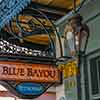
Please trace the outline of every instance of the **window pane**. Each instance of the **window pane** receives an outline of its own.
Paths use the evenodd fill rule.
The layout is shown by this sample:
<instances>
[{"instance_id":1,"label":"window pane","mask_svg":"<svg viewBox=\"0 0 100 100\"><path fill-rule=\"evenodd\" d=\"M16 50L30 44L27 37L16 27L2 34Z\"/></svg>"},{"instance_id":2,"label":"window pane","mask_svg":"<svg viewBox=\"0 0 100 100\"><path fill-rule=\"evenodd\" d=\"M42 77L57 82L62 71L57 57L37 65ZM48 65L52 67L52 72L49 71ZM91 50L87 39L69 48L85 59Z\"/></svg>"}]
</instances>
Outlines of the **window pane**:
<instances>
[{"instance_id":1,"label":"window pane","mask_svg":"<svg viewBox=\"0 0 100 100\"><path fill-rule=\"evenodd\" d=\"M99 93L98 82L98 78L97 69L97 65L96 60L98 59L94 58L90 60L90 67L91 79L92 93L93 94L98 94Z\"/></svg>"},{"instance_id":2,"label":"window pane","mask_svg":"<svg viewBox=\"0 0 100 100\"><path fill-rule=\"evenodd\" d=\"M99 75L99 83L100 81L100 61L99 59L98 63Z\"/></svg>"},{"instance_id":3,"label":"window pane","mask_svg":"<svg viewBox=\"0 0 100 100\"><path fill-rule=\"evenodd\" d=\"M88 61L86 60L88 59L84 58L84 73L85 85L85 100L90 100L89 97L90 99L89 92L89 84L88 71L88 66L86 62Z\"/></svg>"}]
</instances>

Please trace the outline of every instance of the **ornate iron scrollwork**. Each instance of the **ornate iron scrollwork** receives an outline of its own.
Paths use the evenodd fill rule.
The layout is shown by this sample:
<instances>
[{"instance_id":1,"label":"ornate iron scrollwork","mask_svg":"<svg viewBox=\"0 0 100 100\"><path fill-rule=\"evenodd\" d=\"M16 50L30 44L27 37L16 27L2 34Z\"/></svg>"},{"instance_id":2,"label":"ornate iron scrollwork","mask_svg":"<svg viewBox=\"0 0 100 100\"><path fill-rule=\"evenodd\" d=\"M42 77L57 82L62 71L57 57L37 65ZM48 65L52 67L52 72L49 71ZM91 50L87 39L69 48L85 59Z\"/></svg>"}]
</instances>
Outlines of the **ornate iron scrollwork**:
<instances>
[{"instance_id":1,"label":"ornate iron scrollwork","mask_svg":"<svg viewBox=\"0 0 100 100\"><path fill-rule=\"evenodd\" d=\"M27 7L27 4L32 0L1 0L0 3L0 29L4 27L4 25L8 23L10 21L11 21L12 18L21 11L22 11L22 10L26 5Z\"/></svg>"},{"instance_id":2,"label":"ornate iron scrollwork","mask_svg":"<svg viewBox=\"0 0 100 100\"><path fill-rule=\"evenodd\" d=\"M29 49L24 47L19 47L21 46L14 45L10 43L5 40L1 39L0 42L0 54L7 54L9 57L9 53L11 55L20 55L33 56L43 56L41 57L45 56L43 57L48 56L51 55L47 53L49 52L33 49Z\"/></svg>"},{"instance_id":3,"label":"ornate iron scrollwork","mask_svg":"<svg viewBox=\"0 0 100 100\"><path fill-rule=\"evenodd\" d=\"M55 39L57 34L54 34L57 32L56 29L53 24L52 21L49 20L47 16L40 11L37 10L33 8L28 8L27 11L29 12L23 12L21 13L17 16L2 29L4 33L2 35L2 31L0 34L1 37L0 42L0 61L12 61L16 62L20 61L31 64L33 63L38 64L48 64L52 66L52 65L56 67L56 43ZM0 84L4 85L7 88L13 93L17 96L21 98L30 99L36 98L37 97L44 93L48 88L55 84L56 83L48 83L40 82L42 83L24 82L20 82L20 83L16 81L7 81L3 80L5 81L0 81ZM23 38L27 36L30 36L36 34L42 35L40 34L45 33L47 35L48 35L49 42L46 49L42 46L42 51L39 47L38 49L36 48L32 45L33 46L31 49L31 45L28 44L28 47L24 45L22 46ZM24 84L22 83L30 84L34 85L34 84L42 88L42 91L40 91L40 94L27 94L29 95L25 94L19 92L23 91L18 88ZM39 20L39 18L33 16L32 13L34 13L34 11L40 14L42 17L43 18L51 24L50 27L46 27L44 22L41 22L41 20ZM31 16L31 20L25 23L21 20L20 21L20 16L24 17L27 16L27 17ZM38 26L35 22L36 20L39 24ZM30 27L28 31L26 26ZM22 26L23 22L25 25L25 27ZM14 2L11 4L13 7ZM5 36L3 38L3 36L5 32ZM14 24L15 26L16 24L16 29L13 28L15 28ZM19 0L15 0L13 1L17 1ZM17 43L12 43L15 42ZM14 0L10 0L12 1ZM30 11L31 9L31 13ZM37 43L36 45L38 45Z\"/></svg>"}]
</instances>

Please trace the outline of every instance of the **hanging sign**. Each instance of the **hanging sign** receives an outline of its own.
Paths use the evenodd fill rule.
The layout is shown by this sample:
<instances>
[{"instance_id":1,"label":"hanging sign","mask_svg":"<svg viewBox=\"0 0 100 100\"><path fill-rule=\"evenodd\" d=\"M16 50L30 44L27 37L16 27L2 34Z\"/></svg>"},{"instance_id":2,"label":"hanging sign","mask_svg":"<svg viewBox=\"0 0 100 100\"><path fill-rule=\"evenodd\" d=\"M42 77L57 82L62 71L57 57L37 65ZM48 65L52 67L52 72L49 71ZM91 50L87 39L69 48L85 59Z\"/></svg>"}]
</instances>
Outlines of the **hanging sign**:
<instances>
[{"instance_id":1,"label":"hanging sign","mask_svg":"<svg viewBox=\"0 0 100 100\"><path fill-rule=\"evenodd\" d=\"M40 82L38 83L44 82L53 83L60 82L60 73L58 69L52 65L48 64L36 64L22 63L12 62L0 61L0 82L1 80L5 80L9 81L8 80L23 82L23 81L26 82Z\"/></svg>"},{"instance_id":2,"label":"hanging sign","mask_svg":"<svg viewBox=\"0 0 100 100\"><path fill-rule=\"evenodd\" d=\"M13 94L18 97L24 99L33 99L38 97L44 93L44 91L45 93L47 89L51 86L52 86L53 83L41 83L27 82L23 82L9 81L0 81L0 85L1 84L6 88Z\"/></svg>"}]
</instances>

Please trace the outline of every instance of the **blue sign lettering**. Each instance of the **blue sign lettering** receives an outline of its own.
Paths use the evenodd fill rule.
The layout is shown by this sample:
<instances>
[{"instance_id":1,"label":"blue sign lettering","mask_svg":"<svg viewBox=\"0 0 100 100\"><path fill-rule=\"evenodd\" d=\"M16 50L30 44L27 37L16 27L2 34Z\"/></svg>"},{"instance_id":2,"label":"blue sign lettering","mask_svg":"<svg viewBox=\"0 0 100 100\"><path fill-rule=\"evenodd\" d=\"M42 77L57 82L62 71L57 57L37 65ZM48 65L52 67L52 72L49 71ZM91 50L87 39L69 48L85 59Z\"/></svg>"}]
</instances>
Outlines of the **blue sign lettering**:
<instances>
[{"instance_id":1,"label":"blue sign lettering","mask_svg":"<svg viewBox=\"0 0 100 100\"><path fill-rule=\"evenodd\" d=\"M24 95L38 95L42 94L45 90L43 86L41 84L33 83L21 83L16 86L16 90L20 93Z\"/></svg>"}]
</instances>

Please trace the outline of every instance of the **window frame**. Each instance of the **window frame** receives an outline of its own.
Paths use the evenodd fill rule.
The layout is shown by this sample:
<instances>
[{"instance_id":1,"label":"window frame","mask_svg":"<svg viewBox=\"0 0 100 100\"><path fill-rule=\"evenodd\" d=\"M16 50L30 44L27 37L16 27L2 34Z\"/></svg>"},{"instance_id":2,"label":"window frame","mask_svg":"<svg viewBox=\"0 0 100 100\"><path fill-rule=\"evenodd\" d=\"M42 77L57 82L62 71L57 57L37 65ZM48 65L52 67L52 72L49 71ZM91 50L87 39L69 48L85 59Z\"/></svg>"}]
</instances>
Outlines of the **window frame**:
<instances>
[{"instance_id":1,"label":"window frame","mask_svg":"<svg viewBox=\"0 0 100 100\"><path fill-rule=\"evenodd\" d=\"M88 77L88 81L89 95L89 99L91 100L95 100L99 98L100 98L100 84L99 85L99 93L94 95L92 93L91 78L91 74L90 69L91 71L90 67L91 68L90 64L90 60L94 58L98 57L99 55L100 56L100 50L100 49L98 49L94 50L95 51L88 53L90 54L85 55L84 65L86 65L87 72L88 76L87 79ZM100 58L99 56L99 62L100 60ZM96 63L98 61L97 59ZM100 83L100 81L98 82ZM84 74L85 74L85 73L84 72ZM86 87L87 87L87 86L86 85Z\"/></svg>"}]
</instances>

